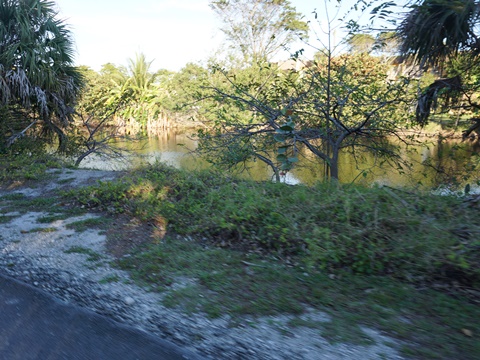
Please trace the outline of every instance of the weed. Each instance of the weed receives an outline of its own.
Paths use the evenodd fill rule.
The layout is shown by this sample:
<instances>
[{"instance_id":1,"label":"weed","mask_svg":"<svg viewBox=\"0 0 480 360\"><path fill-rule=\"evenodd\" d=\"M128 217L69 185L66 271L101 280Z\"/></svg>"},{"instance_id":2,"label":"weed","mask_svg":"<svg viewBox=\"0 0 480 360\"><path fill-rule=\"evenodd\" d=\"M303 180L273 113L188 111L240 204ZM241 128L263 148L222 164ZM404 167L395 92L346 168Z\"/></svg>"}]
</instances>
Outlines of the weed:
<instances>
[{"instance_id":1,"label":"weed","mask_svg":"<svg viewBox=\"0 0 480 360\"><path fill-rule=\"evenodd\" d=\"M66 179L57 180L57 183L60 184L65 184L70 183L76 179L74 178L64 178Z\"/></svg>"},{"instance_id":2,"label":"weed","mask_svg":"<svg viewBox=\"0 0 480 360\"><path fill-rule=\"evenodd\" d=\"M95 262L100 260L104 257L102 255L88 248L78 246L74 246L64 251L64 252L68 254L75 253L88 255L87 260L88 261Z\"/></svg>"},{"instance_id":3,"label":"weed","mask_svg":"<svg viewBox=\"0 0 480 360\"><path fill-rule=\"evenodd\" d=\"M40 223L51 223L60 220L64 220L68 218L70 216L67 214L55 214L51 215L44 216L37 218L37 222Z\"/></svg>"},{"instance_id":4,"label":"weed","mask_svg":"<svg viewBox=\"0 0 480 360\"><path fill-rule=\"evenodd\" d=\"M116 282L120 281L120 278L116 275L109 275L111 276L107 276L99 281L100 284L105 284L109 283Z\"/></svg>"},{"instance_id":5,"label":"weed","mask_svg":"<svg viewBox=\"0 0 480 360\"><path fill-rule=\"evenodd\" d=\"M76 221L66 225L67 228L72 229L78 232L80 232L88 230L94 228L101 228L108 224L111 220L103 217L96 217L94 218L90 218L83 220Z\"/></svg>"},{"instance_id":6,"label":"weed","mask_svg":"<svg viewBox=\"0 0 480 360\"><path fill-rule=\"evenodd\" d=\"M1 197L0 198L1 200L6 201L11 201L22 200L26 198L24 194L22 193L11 193L13 194L8 194Z\"/></svg>"},{"instance_id":7,"label":"weed","mask_svg":"<svg viewBox=\"0 0 480 360\"><path fill-rule=\"evenodd\" d=\"M326 273L314 271L305 276L304 269L287 267L276 261L267 260L235 251L202 246L192 241L167 238L160 244L149 246L132 255L117 262L122 268L130 271L134 279L159 291L165 291L164 304L171 307L180 307L187 312L203 312L212 317L228 314L234 319L245 314L256 316L271 315L282 313L299 314L303 312L303 306L308 305L328 314L330 321L315 321L297 317L290 321L290 326L306 326L318 329L320 333L332 342L346 342L363 345L372 344L374 340L363 330L362 326L379 330L412 345L402 348L405 353L412 352L418 355L422 353L421 349L428 349L443 358L454 357L461 353L464 359L474 359L480 352L475 339L466 337L458 329L466 328L475 333L480 332L480 328L474 319L480 317L480 308L435 291L420 292L413 287L396 280L381 277L340 274L332 280ZM169 287L185 277L196 280L188 282L183 286Z\"/></svg>"},{"instance_id":8,"label":"weed","mask_svg":"<svg viewBox=\"0 0 480 360\"><path fill-rule=\"evenodd\" d=\"M11 206L15 206L16 210L21 211L49 211L53 208L58 208L58 199L54 197L41 197L33 198L24 197L13 200L9 200L13 202Z\"/></svg>"},{"instance_id":9,"label":"weed","mask_svg":"<svg viewBox=\"0 0 480 360\"><path fill-rule=\"evenodd\" d=\"M35 152L35 156L31 156L27 151L23 151L19 154L17 154L13 157L11 156L7 156L0 158L0 182L5 183L16 181L21 183L25 181L34 180L42 180L50 178L51 176L47 171L47 169L61 166L61 161L42 150Z\"/></svg>"},{"instance_id":10,"label":"weed","mask_svg":"<svg viewBox=\"0 0 480 360\"><path fill-rule=\"evenodd\" d=\"M9 216L1 215L0 218L0 224L3 224L8 223L12 220L16 218L18 216Z\"/></svg>"},{"instance_id":11,"label":"weed","mask_svg":"<svg viewBox=\"0 0 480 360\"><path fill-rule=\"evenodd\" d=\"M480 282L480 260L476 254L475 238L480 232L476 212L462 205L462 199L396 191L391 189L369 188L322 183L312 187L300 185L294 187L283 184L261 183L230 178L207 172L189 173L158 165L131 173L128 179L110 183L103 183L68 194L87 207L97 207L114 212L125 212L151 223L160 217L167 230L182 234L209 238L218 244L236 249L269 252L286 257L300 255L305 265L333 271L346 268L358 274L391 274L404 279L436 279L456 274L470 285ZM458 224L468 224L468 231L461 230Z\"/></svg>"},{"instance_id":12,"label":"weed","mask_svg":"<svg viewBox=\"0 0 480 360\"><path fill-rule=\"evenodd\" d=\"M359 345L370 345L375 344L375 341L368 335L364 332L358 324L354 322L350 322L350 318L344 318L338 317L330 322L323 323L320 333L327 339L332 343L347 343ZM344 330L348 327L348 331Z\"/></svg>"},{"instance_id":13,"label":"weed","mask_svg":"<svg viewBox=\"0 0 480 360\"><path fill-rule=\"evenodd\" d=\"M292 327L306 327L316 329L322 329L322 327L325 322L316 321L303 319L299 317L294 317L296 318L291 319L288 324Z\"/></svg>"},{"instance_id":14,"label":"weed","mask_svg":"<svg viewBox=\"0 0 480 360\"><path fill-rule=\"evenodd\" d=\"M68 193L69 197L88 207L95 207L116 213L123 212L146 222L155 224L155 219L162 218L168 235L159 243L145 247L117 262L119 266L131 272L133 278L155 290L166 290L165 305L181 307L190 312L201 311L215 317L227 313L234 319L245 314L256 316L284 313L301 314L305 305L327 313L331 318L330 322L310 325L319 327L319 332L332 341L346 341L358 344L370 344L374 340L362 329L373 328L404 341L403 353L412 357L476 359L480 357L480 345L475 337L466 336L462 328L473 334L479 334L480 309L460 296L456 298L431 289L420 291L414 287L420 282L424 285L453 280L474 288L479 286L480 262L477 252L480 229L478 222L478 208L465 206L462 199L381 188L365 188L335 184L318 184L312 187L244 181L216 175L210 172L188 173L159 165L133 172L128 178L114 183L105 183ZM173 232L188 237L190 241L169 237ZM191 279L183 286L170 286L184 278Z\"/></svg>"}]
</instances>

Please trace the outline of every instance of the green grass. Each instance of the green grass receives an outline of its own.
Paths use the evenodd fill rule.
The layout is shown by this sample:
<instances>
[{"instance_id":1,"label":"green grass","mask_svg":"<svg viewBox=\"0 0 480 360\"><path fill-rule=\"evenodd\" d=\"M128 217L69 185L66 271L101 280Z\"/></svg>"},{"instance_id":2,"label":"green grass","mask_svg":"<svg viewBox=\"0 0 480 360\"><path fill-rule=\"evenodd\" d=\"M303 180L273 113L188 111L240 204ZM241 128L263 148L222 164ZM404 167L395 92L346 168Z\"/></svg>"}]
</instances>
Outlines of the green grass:
<instances>
[{"instance_id":1,"label":"green grass","mask_svg":"<svg viewBox=\"0 0 480 360\"><path fill-rule=\"evenodd\" d=\"M9 222L19 216L12 216L0 215L0 224L2 224L9 223Z\"/></svg>"},{"instance_id":2,"label":"green grass","mask_svg":"<svg viewBox=\"0 0 480 360\"><path fill-rule=\"evenodd\" d=\"M79 232L85 231L93 228L98 229L102 229L103 228L111 222L111 219L104 217L97 217L93 218L90 218L83 220L76 221L66 225L67 228L72 229Z\"/></svg>"},{"instance_id":3,"label":"green grass","mask_svg":"<svg viewBox=\"0 0 480 360\"><path fill-rule=\"evenodd\" d=\"M438 196L385 188L370 188L332 183L320 183L313 187L246 181L227 177L210 172L189 173L158 165L134 172L127 177L116 182L103 183L68 194L86 207L103 209L116 213L126 213L157 226L168 226L168 230L175 233L207 238L216 244L244 251L259 251L287 257L301 255L303 264L330 271L347 268L355 273L377 275L395 274L397 278L427 280L448 278L453 274L470 285L480 283L480 258L475 250L480 244L480 226L477 209L463 206L463 199L452 196Z\"/></svg>"},{"instance_id":4,"label":"green grass","mask_svg":"<svg viewBox=\"0 0 480 360\"><path fill-rule=\"evenodd\" d=\"M26 196L22 193L11 193L13 194L8 194L1 197L0 196L0 200L5 201L9 201L22 200L26 199Z\"/></svg>"},{"instance_id":5,"label":"green grass","mask_svg":"<svg viewBox=\"0 0 480 360\"><path fill-rule=\"evenodd\" d=\"M61 220L64 220L70 217L71 215L67 213L64 213L60 214L53 214L44 216L37 218L37 222L40 223L50 223Z\"/></svg>"},{"instance_id":6,"label":"green grass","mask_svg":"<svg viewBox=\"0 0 480 360\"><path fill-rule=\"evenodd\" d=\"M112 276L107 276L99 281L100 284L106 284L110 283L119 282L120 280L120 278L116 275L110 275Z\"/></svg>"},{"instance_id":7,"label":"green grass","mask_svg":"<svg viewBox=\"0 0 480 360\"><path fill-rule=\"evenodd\" d=\"M0 159L0 183L6 184L14 182L18 184L22 184L26 182L51 179L52 175L47 172L48 169L62 166L62 162L57 158L42 151L35 152L35 156L31 156L28 150L24 153L17 154L13 156L2 156Z\"/></svg>"},{"instance_id":8,"label":"green grass","mask_svg":"<svg viewBox=\"0 0 480 360\"><path fill-rule=\"evenodd\" d=\"M319 333L331 341L370 345L373 340L362 330L362 326L377 329L403 341L403 352L415 358L451 358L460 355L466 359L480 357L480 350L475 337L466 336L462 328L478 334L480 330L474 319L480 318L480 311L459 293L452 296L427 288L431 284L463 281L478 287L479 261L475 251L480 231L477 209L464 206L461 198L436 196L399 190L326 184L311 187L243 181L208 172L188 173L158 166L131 173L129 177L112 183L102 183L67 195L87 207L129 214L158 228L166 227L168 233L191 238L187 241L167 236L160 244L152 245L118 262L119 267L130 271L135 280L154 290L165 291L164 303L168 306L179 307L188 312L203 312L214 318L227 313L235 319L247 315L302 314L306 305L328 313L333 320L318 326ZM419 291L416 287L420 282L427 290ZM181 286L182 280L190 279Z\"/></svg>"},{"instance_id":9,"label":"green grass","mask_svg":"<svg viewBox=\"0 0 480 360\"><path fill-rule=\"evenodd\" d=\"M84 214L87 210L77 206L69 206L69 204L64 204L60 196L38 197L28 197L21 193L12 193L0 197L0 200L6 204L9 209L13 208L20 213L24 213L30 211L47 212L49 215L42 216L37 219L37 222L42 223L51 223L58 220L64 220L70 217Z\"/></svg>"},{"instance_id":10,"label":"green grass","mask_svg":"<svg viewBox=\"0 0 480 360\"><path fill-rule=\"evenodd\" d=\"M19 197L9 198L10 206L14 206L17 211L50 211L53 209L57 210L59 207L58 205L59 199L54 197L37 197L33 198L22 196L24 197Z\"/></svg>"},{"instance_id":11,"label":"green grass","mask_svg":"<svg viewBox=\"0 0 480 360\"><path fill-rule=\"evenodd\" d=\"M321 322L295 319L290 322L291 327L304 326L318 329L319 333L333 343L339 342L366 345L373 344L373 339L362 330L361 326L377 329L403 342L402 352L416 358L435 358L448 359L452 358L473 359L480 357L480 344L478 340L480 311L479 307L466 301L432 290L419 291L413 286L394 279L377 276L353 276L348 273L341 274L333 279L323 272L287 266L281 262L262 258L236 251L203 246L191 241L165 238L162 243L145 248L131 256L118 261L118 265L123 269L129 270L136 281L153 289L165 292L164 304L171 307L178 307L187 312L204 312L212 318L228 314L235 319L247 314L253 316L271 315L288 313L299 316L307 305L330 315L331 321ZM195 279L173 289L169 286L178 280ZM468 329L476 335L472 337L465 336L461 329Z\"/></svg>"},{"instance_id":12,"label":"green grass","mask_svg":"<svg viewBox=\"0 0 480 360\"><path fill-rule=\"evenodd\" d=\"M151 239L152 244L118 261L118 266L129 271L135 280L153 290L165 292L164 304L191 312L202 312L214 317L230 314L233 323L246 315L255 316L289 314L293 317L290 327L307 326L315 329L330 341L369 345L373 340L361 327L376 329L402 341L402 353L412 358L480 359L479 323L480 311L475 302L454 286L478 290L480 283L480 259L478 252L480 233L479 208L465 205L462 198L433 195L387 188L364 188L351 185L319 184L310 187L245 181L209 172L189 173L158 165L135 171L121 179L67 192L63 200L84 208L125 214L150 225L158 234L167 233L165 238ZM50 212L50 221L58 212L59 199L32 200L20 197L9 201L21 210L30 206ZM73 223L70 227L80 231L90 228L106 229L110 219L103 217ZM300 320L306 306L329 314L331 321ZM86 254L91 261L99 261L99 254L81 246L66 251ZM435 290L437 285L446 286L448 293Z\"/></svg>"},{"instance_id":13,"label":"green grass","mask_svg":"<svg viewBox=\"0 0 480 360\"><path fill-rule=\"evenodd\" d=\"M74 246L64 251L64 252L68 254L76 253L77 254L83 254L88 255L87 260L88 261L92 262L96 262L101 260L105 257L104 256L88 248L83 247L79 246Z\"/></svg>"},{"instance_id":14,"label":"green grass","mask_svg":"<svg viewBox=\"0 0 480 360\"><path fill-rule=\"evenodd\" d=\"M64 178L66 179L58 180L57 179L57 183L60 184L65 184L73 182L76 179L74 178Z\"/></svg>"}]
</instances>

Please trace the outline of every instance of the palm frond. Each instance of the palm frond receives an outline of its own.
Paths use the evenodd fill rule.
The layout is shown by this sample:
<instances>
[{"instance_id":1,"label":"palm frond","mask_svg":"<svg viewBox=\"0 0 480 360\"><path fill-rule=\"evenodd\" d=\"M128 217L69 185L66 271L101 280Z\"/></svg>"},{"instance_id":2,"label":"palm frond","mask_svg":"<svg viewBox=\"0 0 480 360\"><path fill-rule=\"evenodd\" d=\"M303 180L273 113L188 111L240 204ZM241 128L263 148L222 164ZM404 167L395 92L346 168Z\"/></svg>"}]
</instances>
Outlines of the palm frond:
<instances>
[{"instance_id":1,"label":"palm frond","mask_svg":"<svg viewBox=\"0 0 480 360\"><path fill-rule=\"evenodd\" d=\"M0 106L20 106L36 112L46 127L51 129L60 136L61 128L69 122L75 101L83 82L82 74L74 65L74 53L73 40L67 25L57 18L54 2L43 0L0 0Z\"/></svg>"},{"instance_id":2,"label":"palm frond","mask_svg":"<svg viewBox=\"0 0 480 360\"><path fill-rule=\"evenodd\" d=\"M424 0L419 4L413 5L411 11L401 24L398 31L402 41L401 52L405 55L414 56L417 62L422 63L428 62L433 65L437 65L450 56L464 50L474 51L477 55L480 51L480 43L475 31L478 24L480 12L480 3L475 0Z\"/></svg>"}]
</instances>

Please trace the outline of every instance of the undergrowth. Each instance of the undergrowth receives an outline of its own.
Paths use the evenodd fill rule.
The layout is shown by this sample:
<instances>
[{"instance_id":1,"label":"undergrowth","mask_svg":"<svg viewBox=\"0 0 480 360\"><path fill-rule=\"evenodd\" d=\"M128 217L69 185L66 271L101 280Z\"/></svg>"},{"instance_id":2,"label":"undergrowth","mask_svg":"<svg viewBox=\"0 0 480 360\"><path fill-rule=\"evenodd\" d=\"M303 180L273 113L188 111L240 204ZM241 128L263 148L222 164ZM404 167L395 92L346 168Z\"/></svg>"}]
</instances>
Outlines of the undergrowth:
<instances>
[{"instance_id":1,"label":"undergrowth","mask_svg":"<svg viewBox=\"0 0 480 360\"><path fill-rule=\"evenodd\" d=\"M266 182L261 183L236 179L209 171L187 172L158 164L132 172L129 176L114 182L106 182L70 193L78 202L87 207L130 214L169 232L203 238L223 247L274 254L288 261L300 262L312 267L334 271L340 269L362 274L390 275L411 281L423 283L441 279L453 280L469 287L476 287L480 281L479 256L480 239L479 208L465 203L464 199L452 196L441 196L396 190L389 188L369 188L333 183L320 183L311 187L300 185L295 186Z\"/></svg>"},{"instance_id":2,"label":"undergrowth","mask_svg":"<svg viewBox=\"0 0 480 360\"><path fill-rule=\"evenodd\" d=\"M295 333L294 326L306 326L317 329L319 333L330 342L367 345L373 341L363 329L364 327L376 329L402 342L391 346L401 345L401 352L409 358L428 359L476 359L480 354L480 344L478 340L480 308L466 301L429 289L418 290L412 285L383 276L354 276L340 271L334 276L323 271L307 270L301 266L291 266L273 258L211 246L205 243L174 237L166 236L161 242L144 246L128 256L117 259L117 265L129 272L134 280L154 291L164 291L163 305L180 308L188 313L201 312L213 318L229 315L233 327L237 323L251 320L253 325L257 316L286 314L291 318L290 329L278 329ZM307 320L305 306L322 311L321 321ZM242 315L250 315L247 319Z\"/></svg>"},{"instance_id":3,"label":"undergrowth","mask_svg":"<svg viewBox=\"0 0 480 360\"><path fill-rule=\"evenodd\" d=\"M0 185L8 185L13 182L24 183L28 181L45 179L49 177L47 170L53 168L60 168L63 164L60 160L51 155L44 153L32 155L32 154L23 152L13 155L8 155L0 153Z\"/></svg>"}]
</instances>

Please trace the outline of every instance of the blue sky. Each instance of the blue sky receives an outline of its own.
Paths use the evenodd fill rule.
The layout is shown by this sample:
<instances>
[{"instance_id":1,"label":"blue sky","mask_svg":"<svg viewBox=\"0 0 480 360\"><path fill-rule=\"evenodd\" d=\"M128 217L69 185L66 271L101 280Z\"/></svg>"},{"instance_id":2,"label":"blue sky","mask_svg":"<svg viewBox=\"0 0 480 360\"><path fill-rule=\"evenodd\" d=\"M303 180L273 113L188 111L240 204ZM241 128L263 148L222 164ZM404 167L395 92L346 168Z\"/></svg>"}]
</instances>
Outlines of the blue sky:
<instances>
[{"instance_id":1,"label":"blue sky","mask_svg":"<svg viewBox=\"0 0 480 360\"><path fill-rule=\"evenodd\" d=\"M77 52L76 61L77 65L87 65L96 70L100 69L101 65L110 62L119 65L127 64L127 58L134 58L136 53L143 52L149 60L153 60L152 69L164 68L175 72L189 62L198 62L206 59L218 49L222 40L222 35L219 29L220 24L209 7L207 0L56 0L60 16L70 27L74 35ZM317 9L319 13L324 13L324 0L291 0L291 4L301 13L310 18L313 10ZM344 6L348 6L356 0L346 0ZM332 7L337 1L331 1Z\"/></svg>"}]
</instances>

